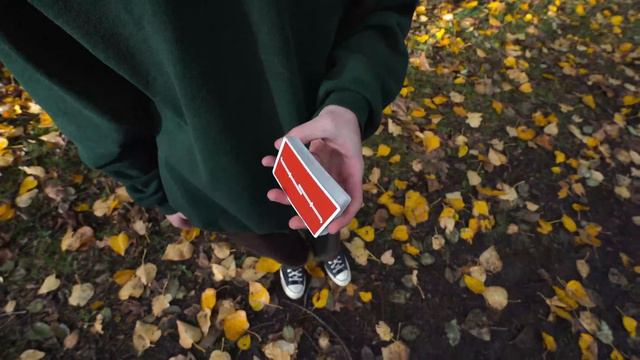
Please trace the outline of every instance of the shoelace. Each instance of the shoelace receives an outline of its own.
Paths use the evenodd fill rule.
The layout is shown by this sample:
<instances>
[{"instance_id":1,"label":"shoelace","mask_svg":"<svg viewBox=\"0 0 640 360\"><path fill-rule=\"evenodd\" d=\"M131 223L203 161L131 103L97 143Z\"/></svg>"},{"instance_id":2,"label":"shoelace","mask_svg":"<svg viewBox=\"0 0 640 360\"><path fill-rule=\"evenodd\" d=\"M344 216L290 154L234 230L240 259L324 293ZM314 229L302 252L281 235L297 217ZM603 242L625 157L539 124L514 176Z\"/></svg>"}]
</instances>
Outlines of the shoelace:
<instances>
[{"instance_id":1,"label":"shoelace","mask_svg":"<svg viewBox=\"0 0 640 360\"><path fill-rule=\"evenodd\" d=\"M328 264L330 268L333 272L335 272L342 269L344 266L343 262L341 257L337 257L336 259L328 261Z\"/></svg>"},{"instance_id":2,"label":"shoelace","mask_svg":"<svg viewBox=\"0 0 640 360\"><path fill-rule=\"evenodd\" d=\"M286 269L288 277L291 283L292 282L302 282L303 280L303 276L302 269L300 268L292 269L288 268L290 269Z\"/></svg>"}]
</instances>

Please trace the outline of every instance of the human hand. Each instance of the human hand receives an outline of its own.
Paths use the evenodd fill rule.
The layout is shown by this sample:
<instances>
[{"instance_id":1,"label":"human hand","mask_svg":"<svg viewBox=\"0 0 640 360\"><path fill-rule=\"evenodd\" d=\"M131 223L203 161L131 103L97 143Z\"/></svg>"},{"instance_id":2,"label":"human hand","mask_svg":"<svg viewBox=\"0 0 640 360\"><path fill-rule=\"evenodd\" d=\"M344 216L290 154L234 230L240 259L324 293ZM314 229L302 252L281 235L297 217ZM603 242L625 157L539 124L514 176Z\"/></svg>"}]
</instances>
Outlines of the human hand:
<instances>
[{"instance_id":1,"label":"human hand","mask_svg":"<svg viewBox=\"0 0 640 360\"><path fill-rule=\"evenodd\" d=\"M193 226L192 225L185 215L184 217L184 215L180 212L179 212L169 215L165 215L165 216L170 223L175 227L182 229L189 229Z\"/></svg>"},{"instance_id":2,"label":"human hand","mask_svg":"<svg viewBox=\"0 0 640 360\"><path fill-rule=\"evenodd\" d=\"M334 234L349 223L361 207L363 202L362 185L362 180L364 168L361 145L361 135L358 121L356 115L350 110L344 107L336 105L328 105L314 118L290 130L287 134L298 138L305 144L310 143L309 150L327 171L345 190L351 198L351 202L341 215L333 220L328 227L329 233ZM267 197L272 201L286 205L290 204L284 191L278 188L272 188L267 193ZM290 229L302 229L307 227L298 215L290 218L289 225ZM262 164L267 167L274 167L276 157L272 155L262 158ZM278 138L273 145L279 150L282 138Z\"/></svg>"}]
</instances>

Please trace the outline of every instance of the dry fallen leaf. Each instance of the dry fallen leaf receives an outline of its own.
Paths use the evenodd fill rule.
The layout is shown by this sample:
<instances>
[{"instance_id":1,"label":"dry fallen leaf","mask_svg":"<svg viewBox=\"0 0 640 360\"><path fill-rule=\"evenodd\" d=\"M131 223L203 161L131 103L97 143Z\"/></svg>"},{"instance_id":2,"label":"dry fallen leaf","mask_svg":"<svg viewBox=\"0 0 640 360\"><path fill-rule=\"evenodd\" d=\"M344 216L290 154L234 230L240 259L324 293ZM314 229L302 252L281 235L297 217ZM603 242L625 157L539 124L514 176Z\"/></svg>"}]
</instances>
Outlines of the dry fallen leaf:
<instances>
[{"instance_id":1,"label":"dry fallen leaf","mask_svg":"<svg viewBox=\"0 0 640 360\"><path fill-rule=\"evenodd\" d=\"M479 262L481 266L488 271L495 274L502 270L503 264L501 259L498 253L495 248L495 246L491 246L482 253L479 258Z\"/></svg>"},{"instance_id":2,"label":"dry fallen leaf","mask_svg":"<svg viewBox=\"0 0 640 360\"><path fill-rule=\"evenodd\" d=\"M139 277L141 282L145 285L149 285L155 278L157 271L157 266L151 263L145 263L140 266L136 270L135 274Z\"/></svg>"},{"instance_id":3,"label":"dry fallen leaf","mask_svg":"<svg viewBox=\"0 0 640 360\"><path fill-rule=\"evenodd\" d=\"M71 294L68 300L68 304L75 306L84 306L93 295L94 293L94 286L90 283L84 283L80 284L77 284L73 286Z\"/></svg>"},{"instance_id":4,"label":"dry fallen leaf","mask_svg":"<svg viewBox=\"0 0 640 360\"><path fill-rule=\"evenodd\" d=\"M161 337L162 333L160 329L156 325L150 324L145 323L141 321L136 321L136 323L133 334L133 344L139 355L141 354Z\"/></svg>"},{"instance_id":5,"label":"dry fallen leaf","mask_svg":"<svg viewBox=\"0 0 640 360\"><path fill-rule=\"evenodd\" d=\"M45 357L45 353L38 350L32 349L28 349L21 353L20 358L19 356L18 360L39 360Z\"/></svg>"},{"instance_id":6,"label":"dry fallen leaf","mask_svg":"<svg viewBox=\"0 0 640 360\"><path fill-rule=\"evenodd\" d=\"M216 350L214 350L210 355L209 360L230 360L232 359L230 354L224 351Z\"/></svg>"},{"instance_id":7,"label":"dry fallen leaf","mask_svg":"<svg viewBox=\"0 0 640 360\"><path fill-rule=\"evenodd\" d=\"M179 342L182 347L186 349L189 349L202 338L202 333L199 328L184 322L177 320L176 322L179 335Z\"/></svg>"},{"instance_id":8,"label":"dry fallen leaf","mask_svg":"<svg viewBox=\"0 0 640 360\"><path fill-rule=\"evenodd\" d=\"M382 360L409 360L410 351L408 347L404 343L400 341L396 341L391 344L387 346L382 348Z\"/></svg>"},{"instance_id":9,"label":"dry fallen leaf","mask_svg":"<svg viewBox=\"0 0 640 360\"><path fill-rule=\"evenodd\" d=\"M482 293L483 296L488 305L492 308L499 311L503 309L507 306L508 302L508 295L507 290L503 288L498 286L490 286L486 287Z\"/></svg>"},{"instance_id":10,"label":"dry fallen leaf","mask_svg":"<svg viewBox=\"0 0 640 360\"><path fill-rule=\"evenodd\" d=\"M56 278L55 274L53 274L47 277L43 282L37 293L38 295L45 294L52 291L56 290L59 286L60 284L60 280Z\"/></svg>"},{"instance_id":11,"label":"dry fallen leaf","mask_svg":"<svg viewBox=\"0 0 640 360\"><path fill-rule=\"evenodd\" d=\"M162 294L157 296L152 299L152 312L154 316L158 317L162 315L162 312L170 306L170 302L172 299L172 295L170 294Z\"/></svg>"},{"instance_id":12,"label":"dry fallen leaf","mask_svg":"<svg viewBox=\"0 0 640 360\"><path fill-rule=\"evenodd\" d=\"M389 341L393 338L393 334L389 326L383 321L379 321L376 325L375 330L378 335L382 341Z\"/></svg>"},{"instance_id":13,"label":"dry fallen leaf","mask_svg":"<svg viewBox=\"0 0 640 360\"><path fill-rule=\"evenodd\" d=\"M65 337L63 341L64 349L71 349L75 347L79 339L79 337L80 333L78 329L75 329L75 330Z\"/></svg>"},{"instance_id":14,"label":"dry fallen leaf","mask_svg":"<svg viewBox=\"0 0 640 360\"><path fill-rule=\"evenodd\" d=\"M118 297L121 300L126 300L132 297L137 298L141 296L144 291L144 285L138 276L134 276L125 283L123 287L119 290Z\"/></svg>"},{"instance_id":15,"label":"dry fallen leaf","mask_svg":"<svg viewBox=\"0 0 640 360\"><path fill-rule=\"evenodd\" d=\"M182 261L191 258L194 249L193 245L189 242L185 241L179 241L181 242L169 244L166 248L161 260L178 261Z\"/></svg>"}]
</instances>

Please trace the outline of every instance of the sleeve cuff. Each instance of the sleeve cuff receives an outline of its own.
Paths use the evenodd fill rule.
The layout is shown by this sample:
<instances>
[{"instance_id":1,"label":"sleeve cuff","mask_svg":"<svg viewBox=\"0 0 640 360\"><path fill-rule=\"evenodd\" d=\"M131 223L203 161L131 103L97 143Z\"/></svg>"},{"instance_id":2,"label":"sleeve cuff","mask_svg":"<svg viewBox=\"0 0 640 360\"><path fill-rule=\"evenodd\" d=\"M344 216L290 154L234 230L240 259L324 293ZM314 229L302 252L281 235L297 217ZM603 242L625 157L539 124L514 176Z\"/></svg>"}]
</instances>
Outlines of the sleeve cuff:
<instances>
[{"instance_id":1,"label":"sleeve cuff","mask_svg":"<svg viewBox=\"0 0 640 360\"><path fill-rule=\"evenodd\" d=\"M369 117L372 113L370 109L370 104L367 98L357 92L348 90L338 90L332 92L326 99L319 109L318 112L327 105L336 105L344 107L352 111L356 115L360 128L362 140L366 139L374 133L378 125Z\"/></svg>"}]
</instances>

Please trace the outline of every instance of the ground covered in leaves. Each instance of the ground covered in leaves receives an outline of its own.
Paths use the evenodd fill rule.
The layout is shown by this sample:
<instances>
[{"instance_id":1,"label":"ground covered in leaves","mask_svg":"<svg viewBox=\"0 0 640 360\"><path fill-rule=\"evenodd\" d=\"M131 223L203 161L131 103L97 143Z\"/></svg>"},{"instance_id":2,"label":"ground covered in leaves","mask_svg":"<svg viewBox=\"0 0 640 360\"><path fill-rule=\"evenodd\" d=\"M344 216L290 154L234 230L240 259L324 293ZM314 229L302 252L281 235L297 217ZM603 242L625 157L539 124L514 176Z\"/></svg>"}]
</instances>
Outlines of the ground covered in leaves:
<instances>
[{"instance_id":1,"label":"ground covered in leaves","mask_svg":"<svg viewBox=\"0 0 640 360\"><path fill-rule=\"evenodd\" d=\"M222 235L194 229L182 232L171 227L158 213L137 207L118 183L82 165L73 146L57 130L52 119L35 104L4 68L1 85L0 158L0 359L79 358L195 358L199 359L304 358L362 359L453 358L638 358L640 341L635 322L640 319L640 74L640 16L636 1L563 0L431 3L418 6L407 42L412 57L404 86L396 101L385 109L381 128L362 148L366 158L365 207L342 235L352 259L353 282L340 290L325 279L320 266L306 266L313 278L307 295L297 303L287 300L279 286L276 262L232 249Z\"/></svg>"}]
</instances>

